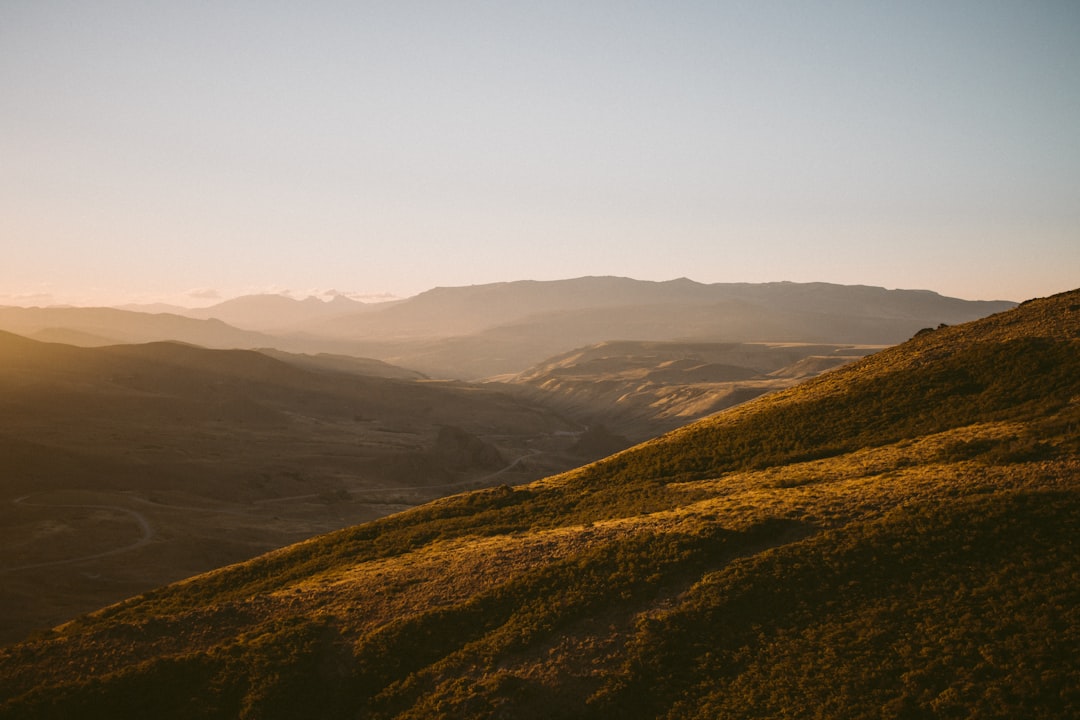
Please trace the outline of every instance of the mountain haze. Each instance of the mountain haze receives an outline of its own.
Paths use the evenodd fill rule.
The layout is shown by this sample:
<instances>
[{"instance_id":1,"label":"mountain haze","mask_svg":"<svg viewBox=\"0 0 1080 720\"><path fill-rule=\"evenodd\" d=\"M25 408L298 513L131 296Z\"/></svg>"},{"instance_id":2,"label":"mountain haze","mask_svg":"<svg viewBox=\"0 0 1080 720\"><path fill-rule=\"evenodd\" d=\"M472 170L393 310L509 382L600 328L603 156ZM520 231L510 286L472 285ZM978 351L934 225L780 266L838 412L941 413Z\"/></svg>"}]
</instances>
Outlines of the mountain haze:
<instances>
[{"instance_id":1,"label":"mountain haze","mask_svg":"<svg viewBox=\"0 0 1080 720\"><path fill-rule=\"evenodd\" d=\"M702 284L686 279L651 282L615 277L587 277L555 281L521 281L431 290L402 301L364 304L337 294L329 303L313 297L301 301L279 295L249 295L179 315L82 308L0 308L0 329L47 340L93 345L175 340L217 348L272 348L293 353L350 355L377 359L438 378L473 380L522 371L556 354L604 341L786 342L888 345L903 341L921 328L972 320L1014 306L1005 301L966 301L926 291L812 283Z\"/></svg>"},{"instance_id":2,"label":"mountain haze","mask_svg":"<svg viewBox=\"0 0 1080 720\"><path fill-rule=\"evenodd\" d=\"M558 281L522 281L430 290L373 315L353 316L332 321L326 326L353 336L452 336L469 334L552 313L583 310L601 311L629 307L705 307L728 304L828 316L925 321L929 318L939 318L938 322L954 323L1007 308L1013 303L970 301L946 298L930 291L894 290L864 286L845 286L822 283L702 284L684 278L660 283L617 277L584 277Z\"/></svg>"},{"instance_id":3,"label":"mountain haze","mask_svg":"<svg viewBox=\"0 0 1080 720\"><path fill-rule=\"evenodd\" d=\"M238 297L207 308L185 311L188 317L203 319L217 319L231 325L247 329L270 332L285 332L298 329L302 330L313 323L336 317L362 313L372 307L340 295L335 295L327 302L314 297L298 300L283 295L264 294Z\"/></svg>"},{"instance_id":4,"label":"mountain haze","mask_svg":"<svg viewBox=\"0 0 1080 720\"><path fill-rule=\"evenodd\" d=\"M516 487L505 486L462 494L315 539L118 603L0 653L0 717L403 718L1074 717L1080 714L1080 552L1080 290L1031 302L976 322L924 331L906 343L706 419L577 470Z\"/></svg>"},{"instance_id":5,"label":"mountain haze","mask_svg":"<svg viewBox=\"0 0 1080 720\"><path fill-rule=\"evenodd\" d=\"M269 347L275 344L275 338L260 333L236 328L216 319L196 319L168 313L151 314L108 308L40 308L0 307L0 330L27 336L38 336L45 341L93 346L164 341L182 342L218 349Z\"/></svg>"},{"instance_id":6,"label":"mountain haze","mask_svg":"<svg viewBox=\"0 0 1080 720\"><path fill-rule=\"evenodd\" d=\"M270 348L258 348L260 353L302 368L319 371L411 380L423 380L428 378L421 373L396 366L375 359L325 353L311 354L290 353Z\"/></svg>"},{"instance_id":7,"label":"mountain haze","mask_svg":"<svg viewBox=\"0 0 1080 720\"><path fill-rule=\"evenodd\" d=\"M356 352L441 377L472 379L519 372L554 355L594 343L616 340L663 341L843 343L880 345L901 342L923 327L968 321L1012 307L1015 303L958 300L929 292L819 283L703 284L685 279L662 282L649 282L617 277L589 277L558 281L524 281L455 288L439 288L373 312L336 318L310 327L307 335L354 342Z\"/></svg>"}]
</instances>

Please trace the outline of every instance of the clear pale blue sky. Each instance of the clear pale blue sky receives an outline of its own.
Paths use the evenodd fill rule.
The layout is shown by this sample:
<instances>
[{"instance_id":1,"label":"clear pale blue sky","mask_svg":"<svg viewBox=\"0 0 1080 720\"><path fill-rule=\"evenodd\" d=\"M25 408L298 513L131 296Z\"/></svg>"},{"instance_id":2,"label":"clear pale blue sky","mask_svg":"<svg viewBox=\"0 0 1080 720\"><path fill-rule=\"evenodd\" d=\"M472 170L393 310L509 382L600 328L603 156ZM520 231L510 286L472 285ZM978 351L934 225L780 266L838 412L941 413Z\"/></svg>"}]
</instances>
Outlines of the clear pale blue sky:
<instances>
[{"instance_id":1,"label":"clear pale blue sky","mask_svg":"<svg viewBox=\"0 0 1080 720\"><path fill-rule=\"evenodd\" d=\"M434 286L609 274L656 280L686 276L703 282L822 281L930 289L965 298L1018 300L1080 286L1080 4L1074 0L886 2L560 2L157 2L0 0L0 303L101 302L160 299L193 303L262 290L413 294Z\"/></svg>"}]
</instances>

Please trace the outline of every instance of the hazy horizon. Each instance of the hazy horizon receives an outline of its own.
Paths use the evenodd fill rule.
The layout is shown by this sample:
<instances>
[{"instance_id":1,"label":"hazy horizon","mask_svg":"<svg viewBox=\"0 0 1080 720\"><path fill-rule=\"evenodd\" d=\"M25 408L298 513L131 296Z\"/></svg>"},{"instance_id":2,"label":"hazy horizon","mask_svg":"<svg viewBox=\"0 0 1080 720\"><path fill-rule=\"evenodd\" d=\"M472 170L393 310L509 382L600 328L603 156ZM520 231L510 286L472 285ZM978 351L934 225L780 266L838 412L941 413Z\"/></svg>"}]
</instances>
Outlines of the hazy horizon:
<instances>
[{"instance_id":1,"label":"hazy horizon","mask_svg":"<svg viewBox=\"0 0 1080 720\"><path fill-rule=\"evenodd\" d=\"M368 295L357 293L343 293L339 290L314 288L303 290L272 288L254 288L250 291L241 291L236 295L222 295L216 292L211 296L200 294L191 294L160 298L151 296L132 299L120 299L110 302L37 302L35 298L10 298L14 301L6 301L0 295L0 307L33 308L125 308L138 309L151 308L155 305L167 305L186 310L203 310L228 301L251 297L279 296L298 301L315 299L324 302L331 302L338 296L352 301L373 304L406 300L440 287L468 287L463 286L437 285L408 296L398 296L390 294ZM963 300L1021 302L1032 298L957 298ZM938 292L932 287L887 287L886 290L909 290ZM690 277L672 277L672 279L656 281L641 281L661 283L683 280L698 282ZM490 284L527 282L534 280L522 277L514 280L496 281ZM534 281L539 282L553 282L577 280L581 277L559 277L550 281ZM763 281L759 284L790 283L795 281ZM863 283L842 283L841 285L867 285ZM942 293L938 294L947 297L955 297ZM820 281L805 281L812 284ZM736 285L740 281L730 281ZM483 286L488 283L476 283Z\"/></svg>"},{"instance_id":2,"label":"hazy horizon","mask_svg":"<svg viewBox=\"0 0 1080 720\"><path fill-rule=\"evenodd\" d=\"M570 3L520 4L408 2L376 5L326 1L291 7L238 2L202 6L105 2L92 5L47 1L0 4L0 305L114 305L161 302L196 308L257 292L325 296L332 290L357 299L409 297L434 287L610 275L658 282L686 276L698 282L824 282L926 290L964 299L1020 301L1080 286L1080 6L1073 3L910 3L881 7L852 3Z\"/></svg>"}]
</instances>

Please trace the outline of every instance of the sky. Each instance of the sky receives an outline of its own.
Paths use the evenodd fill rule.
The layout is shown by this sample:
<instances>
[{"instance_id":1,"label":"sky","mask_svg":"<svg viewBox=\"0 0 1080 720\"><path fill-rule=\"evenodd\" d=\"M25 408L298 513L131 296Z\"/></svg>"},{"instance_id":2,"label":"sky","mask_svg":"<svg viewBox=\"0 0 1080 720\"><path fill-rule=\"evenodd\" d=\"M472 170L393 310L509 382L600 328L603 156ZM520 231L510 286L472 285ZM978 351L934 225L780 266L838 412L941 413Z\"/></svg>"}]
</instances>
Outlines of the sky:
<instances>
[{"instance_id":1,"label":"sky","mask_svg":"<svg viewBox=\"0 0 1080 720\"><path fill-rule=\"evenodd\" d=\"M195 306L254 292L403 298L437 286L611 274L653 281L685 277L702 282L814 281L926 289L961 298L1022 300L1080 286L1080 5L1077 1L654 1L234 1L0 0L0 304L104 304L163 301Z\"/></svg>"}]
</instances>

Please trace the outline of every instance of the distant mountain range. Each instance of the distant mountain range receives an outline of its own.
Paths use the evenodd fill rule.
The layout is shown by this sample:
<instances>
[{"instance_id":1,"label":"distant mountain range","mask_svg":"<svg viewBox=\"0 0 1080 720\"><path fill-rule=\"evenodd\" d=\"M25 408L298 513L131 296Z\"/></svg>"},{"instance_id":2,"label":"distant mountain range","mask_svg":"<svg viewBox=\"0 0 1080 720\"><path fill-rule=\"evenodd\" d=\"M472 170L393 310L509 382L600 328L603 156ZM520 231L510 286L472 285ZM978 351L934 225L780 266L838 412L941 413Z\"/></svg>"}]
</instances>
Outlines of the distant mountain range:
<instances>
[{"instance_id":1,"label":"distant mountain range","mask_svg":"<svg viewBox=\"0 0 1080 720\"><path fill-rule=\"evenodd\" d=\"M298 300L282 295L262 294L235 298L207 308L183 312L189 317L201 319L216 319L240 328L269 332L287 332L307 329L314 324L338 317L362 314L370 310L385 309L379 305L359 302L338 294L327 302L314 297Z\"/></svg>"},{"instance_id":2,"label":"distant mountain range","mask_svg":"<svg viewBox=\"0 0 1080 720\"><path fill-rule=\"evenodd\" d=\"M15 598L42 597L23 608L44 623L129 592L222 562L236 560L273 545L387 511L388 492L406 505L456 491L460 481L522 481L581 463L860 357L882 346L853 343L852 338L893 339L1010 304L974 303L918 292L818 284L704 285L686 280L656 283L617 278L583 278L552 282L519 282L434 290L397 303L363 304L339 296L330 302L265 295L239 298L187 315L102 308L0 308L0 326L42 342L0 341L0 362L8 383L0 407L0 460L8 492L101 493L126 488L146 501L152 494L170 506L213 503L217 510L187 511L180 524L172 563L134 563L128 579L116 587L90 587L69 563L9 589ZM270 514L223 507L223 503L276 501L290 492L317 500L283 530L285 512ZM219 540L212 553L201 550L201 537L231 537L232 519L246 514L247 541ZM27 545L19 567L65 555L49 542ZM62 523L66 509L37 508L39 524ZM17 347L35 347L25 368L7 364ZM8 613L12 636L32 622L13 608ZM439 378L493 378L482 386L439 382ZM355 492L378 488L374 506ZM58 602L45 588L69 587Z\"/></svg>"},{"instance_id":3,"label":"distant mountain range","mask_svg":"<svg viewBox=\"0 0 1080 720\"><path fill-rule=\"evenodd\" d=\"M576 470L515 487L501 486L458 495L314 539L132 598L0 651L0 718L93 717L548 718L1003 717L1080 717L1080 585L1080 474L1080 290L1034 301L974 322L926 329L905 342L780 392L772 393ZM855 290L855 296L886 298L885 292ZM865 318L900 312L876 307Z\"/></svg>"},{"instance_id":4,"label":"distant mountain range","mask_svg":"<svg viewBox=\"0 0 1080 720\"><path fill-rule=\"evenodd\" d=\"M236 328L216 319L201 320L173 314L152 314L108 308L38 308L0 307L0 329L48 342L58 342L82 346L96 346L164 341L174 341L221 349L240 349L275 346L279 339L260 333Z\"/></svg>"},{"instance_id":5,"label":"distant mountain range","mask_svg":"<svg viewBox=\"0 0 1080 720\"><path fill-rule=\"evenodd\" d=\"M921 328L968 321L1013 307L1014 303L1002 301L969 301L944 297L932 292L817 283L703 284L684 279L656 283L615 277L589 277L558 281L524 281L431 290L406 300L377 304L358 303L339 296L330 302L265 295L242 297L180 316L113 310L0 308L0 330L77 344L101 344L171 339L219 348L271 347L290 352L342 354L374 358L440 378L477 379L522 371L554 355L579 347L612 340L656 341L891 344L903 341Z\"/></svg>"}]
</instances>

